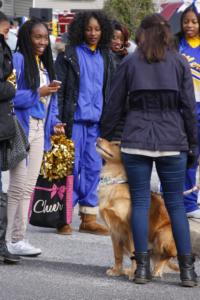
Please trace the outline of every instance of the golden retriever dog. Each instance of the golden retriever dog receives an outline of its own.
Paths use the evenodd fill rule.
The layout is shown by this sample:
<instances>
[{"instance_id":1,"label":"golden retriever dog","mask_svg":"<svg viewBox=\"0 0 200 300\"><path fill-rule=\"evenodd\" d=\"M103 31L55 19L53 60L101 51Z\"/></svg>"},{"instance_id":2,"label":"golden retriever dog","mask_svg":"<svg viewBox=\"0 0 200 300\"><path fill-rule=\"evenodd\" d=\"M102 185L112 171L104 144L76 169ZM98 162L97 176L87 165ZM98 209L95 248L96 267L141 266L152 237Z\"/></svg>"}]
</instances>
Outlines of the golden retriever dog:
<instances>
[{"instance_id":1,"label":"golden retriever dog","mask_svg":"<svg viewBox=\"0 0 200 300\"><path fill-rule=\"evenodd\" d=\"M99 186L99 207L100 215L109 229L112 241L115 263L113 267L107 270L107 275L111 276L128 275L130 279L134 278L134 273L136 266L134 258L134 245L130 226L131 208L131 200L125 170L121 160L120 150L119 145L111 143L104 139L98 138L96 147L105 162L101 172L101 180ZM178 267L169 260L177 256L176 248L172 233L170 221L164 202L160 195L152 192L151 198L151 202L149 224L149 243L151 250L151 257L153 264L153 275L156 276L161 277L166 265L172 269L178 271ZM127 269L123 268L123 255L127 255L132 261L131 267Z\"/></svg>"}]
</instances>

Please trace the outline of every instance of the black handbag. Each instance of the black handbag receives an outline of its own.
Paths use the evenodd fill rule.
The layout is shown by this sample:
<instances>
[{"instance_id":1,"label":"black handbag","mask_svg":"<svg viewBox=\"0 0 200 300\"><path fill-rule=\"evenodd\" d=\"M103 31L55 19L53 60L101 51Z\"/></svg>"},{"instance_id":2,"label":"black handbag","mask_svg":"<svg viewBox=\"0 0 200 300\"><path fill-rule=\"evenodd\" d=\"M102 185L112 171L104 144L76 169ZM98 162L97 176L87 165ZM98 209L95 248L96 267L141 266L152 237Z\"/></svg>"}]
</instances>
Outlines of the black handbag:
<instances>
[{"instance_id":1,"label":"black handbag","mask_svg":"<svg viewBox=\"0 0 200 300\"><path fill-rule=\"evenodd\" d=\"M70 175L61 179L50 181L46 178L40 175L39 175L34 191L32 195L29 207L29 223L32 225L42 227L58 228L63 226L66 224L71 224L72 220L72 215L73 207L72 203L73 187L73 175Z\"/></svg>"},{"instance_id":2,"label":"black handbag","mask_svg":"<svg viewBox=\"0 0 200 300\"><path fill-rule=\"evenodd\" d=\"M7 141L2 142L0 146L0 166L2 171L6 171L15 168L20 161L27 157L28 153L30 147L28 139L26 136L24 131L16 116L14 114L13 117L15 128L15 136L11 139Z\"/></svg>"}]
</instances>

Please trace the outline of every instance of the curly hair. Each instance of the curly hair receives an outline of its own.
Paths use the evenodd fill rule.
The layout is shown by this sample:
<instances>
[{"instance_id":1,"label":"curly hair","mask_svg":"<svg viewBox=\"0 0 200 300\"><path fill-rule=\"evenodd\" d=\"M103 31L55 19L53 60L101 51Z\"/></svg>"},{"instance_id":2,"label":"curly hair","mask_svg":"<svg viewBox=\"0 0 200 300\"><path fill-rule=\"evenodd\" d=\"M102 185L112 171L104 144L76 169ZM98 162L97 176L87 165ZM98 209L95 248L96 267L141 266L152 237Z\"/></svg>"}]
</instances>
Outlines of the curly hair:
<instances>
[{"instance_id":1,"label":"curly hair","mask_svg":"<svg viewBox=\"0 0 200 300\"><path fill-rule=\"evenodd\" d=\"M84 11L86 12L81 12L76 15L73 21L69 26L68 31L70 44L74 46L76 46L80 45L85 42L85 35L84 35L86 27L87 26L90 19L93 18L97 20L101 28L101 38L98 44L98 48L108 48L113 34L113 30L110 19L102 12L100 11Z\"/></svg>"},{"instance_id":2,"label":"curly hair","mask_svg":"<svg viewBox=\"0 0 200 300\"><path fill-rule=\"evenodd\" d=\"M47 30L48 32L48 28L46 24L40 20L35 18L32 19L27 21L23 24L19 30L18 35L18 39L16 47L16 51L18 51L23 54L24 58L25 70L25 75L27 86L29 89L36 90L39 86L40 82L39 75L39 71L34 52L31 39L31 35L33 30L36 25L43 25ZM44 65L48 73L50 81L51 81L56 78L55 77L53 62L52 52L51 50L50 41L49 39L49 43L45 50L43 54L40 58Z\"/></svg>"}]
</instances>

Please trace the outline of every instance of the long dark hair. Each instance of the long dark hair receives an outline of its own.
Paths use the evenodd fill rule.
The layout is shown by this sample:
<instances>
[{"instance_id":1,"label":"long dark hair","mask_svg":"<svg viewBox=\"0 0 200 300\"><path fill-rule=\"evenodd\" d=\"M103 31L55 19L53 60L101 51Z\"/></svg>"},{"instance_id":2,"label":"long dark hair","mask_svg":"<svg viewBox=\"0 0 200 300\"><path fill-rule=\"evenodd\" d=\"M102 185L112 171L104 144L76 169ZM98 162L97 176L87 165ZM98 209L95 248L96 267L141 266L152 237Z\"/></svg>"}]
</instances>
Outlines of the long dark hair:
<instances>
[{"instance_id":1,"label":"long dark hair","mask_svg":"<svg viewBox=\"0 0 200 300\"><path fill-rule=\"evenodd\" d=\"M69 40L71 45L75 46L80 45L85 42L85 37L84 35L86 27L90 19L93 18L97 20L100 25L102 34L101 33L101 38L98 44L98 48L104 48L109 47L110 42L112 37L113 31L112 27L111 22L108 18L103 12L99 11L86 11L84 12L78 13L73 21L70 25L68 29L68 34Z\"/></svg>"},{"instance_id":2,"label":"long dark hair","mask_svg":"<svg viewBox=\"0 0 200 300\"><path fill-rule=\"evenodd\" d=\"M34 18L34 19L29 20L24 23L19 30L18 35L18 39L17 43L16 50L23 54L24 58L25 66L24 65L26 83L28 88L34 90L36 90L39 86L40 82L39 75L39 71L32 45L31 36L33 29L36 25L43 25L47 30L48 32L48 28L46 24L40 20ZM43 54L40 58L46 69L48 73L51 82L55 77L52 53L50 44L50 40L49 39L49 43L45 50Z\"/></svg>"},{"instance_id":3,"label":"long dark hair","mask_svg":"<svg viewBox=\"0 0 200 300\"><path fill-rule=\"evenodd\" d=\"M159 14L155 13L147 16L143 19L138 30L136 34L136 42L140 51L141 51L144 56L149 63L154 62L158 62L164 59L167 49L175 49L175 45L174 38L169 25L165 19Z\"/></svg>"}]
</instances>

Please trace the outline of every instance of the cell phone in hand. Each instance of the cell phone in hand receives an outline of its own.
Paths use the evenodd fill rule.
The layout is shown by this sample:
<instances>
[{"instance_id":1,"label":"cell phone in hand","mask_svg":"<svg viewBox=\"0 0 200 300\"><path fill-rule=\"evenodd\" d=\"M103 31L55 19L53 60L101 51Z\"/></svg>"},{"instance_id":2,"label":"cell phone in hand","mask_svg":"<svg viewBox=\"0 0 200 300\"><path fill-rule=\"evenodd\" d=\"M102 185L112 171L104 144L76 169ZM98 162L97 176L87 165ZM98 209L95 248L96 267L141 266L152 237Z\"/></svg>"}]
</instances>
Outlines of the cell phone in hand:
<instances>
[{"instance_id":1,"label":"cell phone in hand","mask_svg":"<svg viewBox=\"0 0 200 300\"><path fill-rule=\"evenodd\" d=\"M52 80L54 81L50 82L49 86L52 87L56 87L61 85L62 83L63 82L56 80Z\"/></svg>"}]
</instances>

